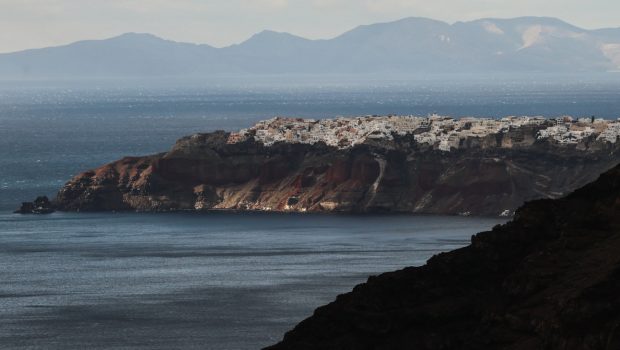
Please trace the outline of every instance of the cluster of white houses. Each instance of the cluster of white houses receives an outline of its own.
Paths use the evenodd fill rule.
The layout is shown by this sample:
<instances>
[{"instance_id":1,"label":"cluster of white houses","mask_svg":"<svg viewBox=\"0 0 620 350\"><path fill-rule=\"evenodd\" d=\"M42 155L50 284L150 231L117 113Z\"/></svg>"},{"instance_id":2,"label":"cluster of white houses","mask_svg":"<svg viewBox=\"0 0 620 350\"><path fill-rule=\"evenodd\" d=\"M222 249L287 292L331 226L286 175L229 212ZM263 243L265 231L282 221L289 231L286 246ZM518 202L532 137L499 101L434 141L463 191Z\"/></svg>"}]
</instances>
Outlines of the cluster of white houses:
<instances>
[{"instance_id":1,"label":"cluster of white houses","mask_svg":"<svg viewBox=\"0 0 620 350\"><path fill-rule=\"evenodd\" d=\"M259 122L252 127L230 135L228 142L233 143L244 141L251 137L268 146L278 142L305 143L310 144L321 142L340 148L347 148L363 143L369 139L383 139L392 140L397 135L413 134L416 142L423 144L436 145L438 149L445 151L458 147L460 140L472 137L484 137L488 135L506 132L526 126L536 126L540 128L537 134L537 139L552 139L559 143L565 144L578 143L585 138L594 136L601 141L615 143L620 135L620 121L589 118L574 119L570 117L548 119L541 117L506 117L501 119L481 118L455 118L433 115L428 117L406 116L370 116L316 120L310 119L276 117L271 119Z\"/></svg>"}]
</instances>

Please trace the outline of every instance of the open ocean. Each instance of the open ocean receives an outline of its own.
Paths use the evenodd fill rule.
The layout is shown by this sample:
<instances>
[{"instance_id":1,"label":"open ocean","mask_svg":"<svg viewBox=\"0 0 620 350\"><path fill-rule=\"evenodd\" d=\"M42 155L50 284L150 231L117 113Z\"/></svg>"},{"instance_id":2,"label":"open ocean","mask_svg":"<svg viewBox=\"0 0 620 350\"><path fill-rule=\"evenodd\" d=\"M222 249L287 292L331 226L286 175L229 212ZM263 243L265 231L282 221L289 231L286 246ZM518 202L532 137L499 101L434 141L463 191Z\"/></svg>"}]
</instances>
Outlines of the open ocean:
<instances>
[{"instance_id":1,"label":"open ocean","mask_svg":"<svg viewBox=\"0 0 620 350\"><path fill-rule=\"evenodd\" d=\"M0 283L0 348L49 349L119 348L128 349L257 349L280 340L282 334L315 310L373 274L424 263L431 255L467 244L471 235L496 225L500 219L423 216L361 216L257 214L188 214L56 214L38 217L13 215L20 202L42 194L52 196L72 175L124 156L150 154L168 150L176 139L188 134L222 129L235 130L276 115L321 118L343 115L398 114L502 117L509 115L579 116L620 117L620 84L617 78L597 82L577 80L552 83L545 81L475 83L384 83L361 87L334 84L267 87L262 86L162 88L148 87L84 87L50 84L45 87L0 83Z\"/></svg>"}]
</instances>

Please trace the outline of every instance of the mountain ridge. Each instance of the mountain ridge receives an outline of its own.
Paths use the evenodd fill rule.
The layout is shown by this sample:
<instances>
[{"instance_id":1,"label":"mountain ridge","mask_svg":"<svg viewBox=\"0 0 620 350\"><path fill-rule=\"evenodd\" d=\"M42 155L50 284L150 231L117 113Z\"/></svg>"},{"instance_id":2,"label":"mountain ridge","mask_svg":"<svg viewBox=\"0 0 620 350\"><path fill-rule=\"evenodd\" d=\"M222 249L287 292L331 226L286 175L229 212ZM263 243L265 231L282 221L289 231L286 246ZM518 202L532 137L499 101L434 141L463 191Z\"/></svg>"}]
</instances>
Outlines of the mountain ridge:
<instances>
[{"instance_id":1,"label":"mountain ridge","mask_svg":"<svg viewBox=\"0 0 620 350\"><path fill-rule=\"evenodd\" d=\"M547 17L485 18L472 21L449 23L421 17L408 17L397 21L362 25L332 38L313 40L287 33L265 30L238 44L218 48L205 44L192 44L163 39L148 33L127 33L108 39L80 41L67 45L0 54L0 79L37 78L156 77L207 77L220 74L241 74L245 75L268 74L357 74L393 73L397 74L493 72L594 72L617 71L620 67L620 28L584 29L556 18Z\"/></svg>"}]
</instances>

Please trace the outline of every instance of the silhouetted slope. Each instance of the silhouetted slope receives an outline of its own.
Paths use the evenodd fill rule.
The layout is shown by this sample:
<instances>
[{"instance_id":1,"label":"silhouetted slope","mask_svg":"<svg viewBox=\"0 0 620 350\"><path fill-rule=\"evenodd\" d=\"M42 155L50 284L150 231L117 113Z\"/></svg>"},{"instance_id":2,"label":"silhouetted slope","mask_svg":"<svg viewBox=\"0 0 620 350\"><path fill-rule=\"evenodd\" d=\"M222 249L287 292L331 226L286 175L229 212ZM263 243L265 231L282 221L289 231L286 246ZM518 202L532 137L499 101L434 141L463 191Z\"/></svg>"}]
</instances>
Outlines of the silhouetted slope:
<instances>
[{"instance_id":1,"label":"silhouetted slope","mask_svg":"<svg viewBox=\"0 0 620 350\"><path fill-rule=\"evenodd\" d=\"M295 349L528 349L620 349L620 166L606 173L593 183L562 199L532 201L519 209L514 220L491 231L475 235L470 246L433 257L423 267L409 268L369 278L368 282L358 286L350 293L339 296L335 302L317 309L313 316L302 322L284 337L284 341L268 349L274 350Z\"/></svg>"}]
</instances>

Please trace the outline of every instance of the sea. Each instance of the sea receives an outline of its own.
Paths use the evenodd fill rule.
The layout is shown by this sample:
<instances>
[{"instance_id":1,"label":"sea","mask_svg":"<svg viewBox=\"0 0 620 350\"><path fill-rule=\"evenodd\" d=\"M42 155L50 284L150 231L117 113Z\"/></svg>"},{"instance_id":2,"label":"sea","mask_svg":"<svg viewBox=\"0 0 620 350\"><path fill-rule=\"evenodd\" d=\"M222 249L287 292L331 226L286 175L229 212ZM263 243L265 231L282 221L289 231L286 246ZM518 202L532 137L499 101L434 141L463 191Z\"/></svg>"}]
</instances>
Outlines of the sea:
<instances>
[{"instance_id":1,"label":"sea","mask_svg":"<svg viewBox=\"0 0 620 350\"><path fill-rule=\"evenodd\" d=\"M255 213L105 213L97 214L56 213L45 216L24 216L11 213L21 204L39 195L52 196L65 182L78 173L125 156L166 152L182 135L217 130L236 130L273 116L317 118L376 114L425 115L435 113L454 116L502 117L516 115L620 117L620 74L602 79L577 78L552 80L542 77L525 80L445 80L293 83L289 81L225 84L154 84L150 82L0 82L0 309L0 349L258 349L279 341L284 333L315 310L375 274L422 264L432 255L467 245L472 235L505 221L497 218L390 215L334 215Z\"/></svg>"}]
</instances>

